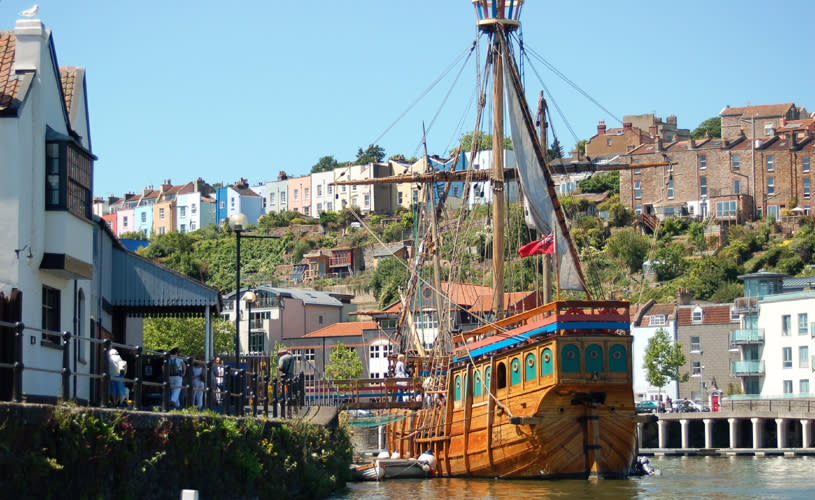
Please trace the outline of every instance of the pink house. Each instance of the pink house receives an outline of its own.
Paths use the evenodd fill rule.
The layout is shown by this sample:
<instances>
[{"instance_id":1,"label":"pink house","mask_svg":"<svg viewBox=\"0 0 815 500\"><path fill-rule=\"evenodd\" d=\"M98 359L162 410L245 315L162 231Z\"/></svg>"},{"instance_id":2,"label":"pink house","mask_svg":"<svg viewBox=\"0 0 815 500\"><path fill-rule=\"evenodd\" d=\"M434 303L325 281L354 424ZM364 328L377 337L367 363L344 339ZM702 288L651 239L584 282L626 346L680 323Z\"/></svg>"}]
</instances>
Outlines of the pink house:
<instances>
[{"instance_id":1,"label":"pink house","mask_svg":"<svg viewBox=\"0 0 815 500\"><path fill-rule=\"evenodd\" d=\"M288 188L289 210L297 212L306 215L311 216L311 175L301 176L302 177L290 178L288 181Z\"/></svg>"}]
</instances>

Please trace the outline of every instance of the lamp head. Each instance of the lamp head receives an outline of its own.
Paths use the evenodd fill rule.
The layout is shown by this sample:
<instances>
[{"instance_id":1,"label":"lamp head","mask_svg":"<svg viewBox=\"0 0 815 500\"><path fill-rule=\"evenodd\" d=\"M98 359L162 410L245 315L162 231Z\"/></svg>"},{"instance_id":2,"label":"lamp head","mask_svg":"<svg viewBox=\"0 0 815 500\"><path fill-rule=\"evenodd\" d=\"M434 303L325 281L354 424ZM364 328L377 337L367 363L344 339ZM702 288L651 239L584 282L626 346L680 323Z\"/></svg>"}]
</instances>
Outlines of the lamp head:
<instances>
[{"instance_id":1,"label":"lamp head","mask_svg":"<svg viewBox=\"0 0 815 500\"><path fill-rule=\"evenodd\" d=\"M246 215L242 213L238 213L229 217L228 220L230 228L236 231L241 231L245 230L248 225L248 219Z\"/></svg>"},{"instance_id":2,"label":"lamp head","mask_svg":"<svg viewBox=\"0 0 815 500\"><path fill-rule=\"evenodd\" d=\"M256 302L257 298L257 296L255 292L251 290L245 293L242 298L245 302L252 304Z\"/></svg>"}]
</instances>

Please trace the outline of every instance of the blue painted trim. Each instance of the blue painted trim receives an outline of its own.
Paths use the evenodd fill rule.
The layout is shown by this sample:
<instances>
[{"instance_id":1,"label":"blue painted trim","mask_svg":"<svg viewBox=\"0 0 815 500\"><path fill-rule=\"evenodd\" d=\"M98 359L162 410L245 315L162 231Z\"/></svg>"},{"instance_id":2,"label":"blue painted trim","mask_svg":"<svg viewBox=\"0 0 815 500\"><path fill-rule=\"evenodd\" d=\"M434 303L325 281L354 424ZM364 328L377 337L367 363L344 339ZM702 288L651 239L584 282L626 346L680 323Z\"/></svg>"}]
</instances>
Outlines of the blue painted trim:
<instances>
[{"instance_id":1,"label":"blue painted trim","mask_svg":"<svg viewBox=\"0 0 815 500\"><path fill-rule=\"evenodd\" d=\"M532 337L544 333L551 333L560 330L602 329L611 330L622 330L629 331L630 327L630 323L626 322L568 322L564 323L556 322L517 335L474 350L470 352L470 356L474 357L489 353L503 348L512 346L521 342L528 340ZM456 362L461 359L454 355L453 361Z\"/></svg>"}]
</instances>

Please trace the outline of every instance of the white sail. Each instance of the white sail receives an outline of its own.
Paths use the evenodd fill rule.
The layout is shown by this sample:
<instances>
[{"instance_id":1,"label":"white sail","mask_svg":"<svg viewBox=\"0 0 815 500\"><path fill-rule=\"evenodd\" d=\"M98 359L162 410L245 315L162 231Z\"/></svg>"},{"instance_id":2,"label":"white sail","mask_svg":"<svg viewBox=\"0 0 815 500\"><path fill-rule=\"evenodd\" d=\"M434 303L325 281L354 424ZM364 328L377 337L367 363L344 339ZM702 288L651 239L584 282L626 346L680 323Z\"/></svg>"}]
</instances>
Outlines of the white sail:
<instances>
[{"instance_id":1,"label":"white sail","mask_svg":"<svg viewBox=\"0 0 815 500\"><path fill-rule=\"evenodd\" d=\"M520 86L514 74L514 64L504 63L504 84L507 110L509 117L514 153L524 195L527 201L528 217L534 221L535 227L543 234L555 233L556 247L555 251L559 269L559 285L561 289L578 290L585 291L581 272L566 228L562 210L553 202L554 184L540 157L540 149L536 150L538 142L531 127L531 119L525 99L518 91ZM512 58L505 48L504 60L508 62Z\"/></svg>"}]
</instances>

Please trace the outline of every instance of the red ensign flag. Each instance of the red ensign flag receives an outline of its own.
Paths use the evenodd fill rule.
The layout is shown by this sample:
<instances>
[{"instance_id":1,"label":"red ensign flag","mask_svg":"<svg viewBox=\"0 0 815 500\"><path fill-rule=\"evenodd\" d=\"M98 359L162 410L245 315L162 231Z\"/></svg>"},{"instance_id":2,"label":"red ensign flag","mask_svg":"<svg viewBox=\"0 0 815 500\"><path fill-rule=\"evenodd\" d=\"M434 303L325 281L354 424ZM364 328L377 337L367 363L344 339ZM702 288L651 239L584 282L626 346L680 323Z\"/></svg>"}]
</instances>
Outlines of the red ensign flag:
<instances>
[{"instance_id":1,"label":"red ensign flag","mask_svg":"<svg viewBox=\"0 0 815 500\"><path fill-rule=\"evenodd\" d=\"M540 254L555 254L554 241L554 236L552 232L551 234L545 236L540 240L534 241L519 248L519 254L523 257L527 257Z\"/></svg>"}]
</instances>

